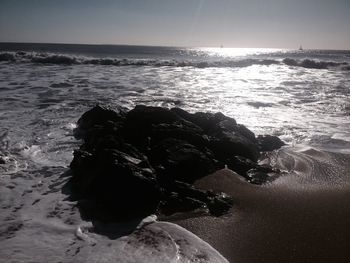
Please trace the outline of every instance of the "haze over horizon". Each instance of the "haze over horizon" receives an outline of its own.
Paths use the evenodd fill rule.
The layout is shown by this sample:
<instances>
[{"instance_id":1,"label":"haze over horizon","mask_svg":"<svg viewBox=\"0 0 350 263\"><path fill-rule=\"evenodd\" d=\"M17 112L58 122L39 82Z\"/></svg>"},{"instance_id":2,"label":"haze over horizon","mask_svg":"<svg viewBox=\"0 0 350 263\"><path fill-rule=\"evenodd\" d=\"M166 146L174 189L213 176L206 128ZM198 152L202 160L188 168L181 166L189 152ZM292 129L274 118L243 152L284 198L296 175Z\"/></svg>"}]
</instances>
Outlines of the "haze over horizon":
<instances>
[{"instance_id":1,"label":"haze over horizon","mask_svg":"<svg viewBox=\"0 0 350 263\"><path fill-rule=\"evenodd\" d=\"M97 1L91 0L55 1L33 0L2 0L0 4L0 42L68 43L85 44L123 44L136 45L217 47L221 45L228 47L253 48L297 48L301 43L304 48L331 49L350 49L350 36L349 32L350 18L350 0L336 0L332 1L320 0L268 0L264 1L252 0L248 1L242 0L181 0L177 1L163 0L126 1L118 0L103 0Z\"/></svg>"}]
</instances>

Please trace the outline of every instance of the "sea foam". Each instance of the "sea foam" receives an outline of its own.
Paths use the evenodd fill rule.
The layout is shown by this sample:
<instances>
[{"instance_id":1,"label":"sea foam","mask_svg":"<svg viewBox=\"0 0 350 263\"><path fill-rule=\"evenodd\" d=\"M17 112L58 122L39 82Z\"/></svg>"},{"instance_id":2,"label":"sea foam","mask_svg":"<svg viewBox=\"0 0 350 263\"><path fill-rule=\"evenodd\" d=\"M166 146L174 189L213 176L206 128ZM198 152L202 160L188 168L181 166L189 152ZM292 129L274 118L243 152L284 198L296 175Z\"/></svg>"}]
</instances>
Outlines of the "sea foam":
<instances>
[{"instance_id":1,"label":"sea foam","mask_svg":"<svg viewBox=\"0 0 350 263\"><path fill-rule=\"evenodd\" d=\"M348 70L349 63L345 62L339 62L325 61L306 59L299 59L285 58L281 60L271 59L254 59L250 58L242 59L231 59L206 61L186 60L173 59L169 60L163 59L148 59L106 58L93 58L63 54L47 53L25 52L0 52L0 61L15 62L49 64L65 65L80 64L114 66L142 66L165 67L184 67L207 68L234 68L247 67L255 65L263 65L267 66L274 65L284 65L314 69L321 69L338 68L341 70Z\"/></svg>"}]
</instances>

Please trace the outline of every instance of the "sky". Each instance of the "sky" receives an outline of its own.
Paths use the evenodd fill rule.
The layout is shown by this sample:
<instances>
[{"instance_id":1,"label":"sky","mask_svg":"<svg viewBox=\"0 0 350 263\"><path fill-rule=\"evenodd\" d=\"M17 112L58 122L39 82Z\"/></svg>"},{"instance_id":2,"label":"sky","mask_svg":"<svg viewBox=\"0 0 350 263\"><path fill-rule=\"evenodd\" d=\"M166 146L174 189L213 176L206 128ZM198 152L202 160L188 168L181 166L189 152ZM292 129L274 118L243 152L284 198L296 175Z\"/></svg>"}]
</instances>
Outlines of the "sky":
<instances>
[{"instance_id":1,"label":"sky","mask_svg":"<svg viewBox=\"0 0 350 263\"><path fill-rule=\"evenodd\" d=\"M226 47L260 48L298 48L301 43L304 48L335 49L350 49L350 0L0 0L0 42L72 43L87 44L116 44L215 47L222 45Z\"/></svg>"}]
</instances>

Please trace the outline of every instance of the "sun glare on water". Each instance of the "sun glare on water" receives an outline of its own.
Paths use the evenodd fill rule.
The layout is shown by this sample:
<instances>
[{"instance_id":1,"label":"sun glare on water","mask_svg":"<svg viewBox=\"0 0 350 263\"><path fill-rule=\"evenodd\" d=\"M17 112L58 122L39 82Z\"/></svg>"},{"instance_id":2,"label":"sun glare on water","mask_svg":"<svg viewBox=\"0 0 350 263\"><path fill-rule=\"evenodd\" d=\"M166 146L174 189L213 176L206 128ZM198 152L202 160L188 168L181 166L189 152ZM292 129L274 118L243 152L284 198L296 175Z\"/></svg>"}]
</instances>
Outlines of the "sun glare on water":
<instances>
[{"instance_id":1,"label":"sun glare on water","mask_svg":"<svg viewBox=\"0 0 350 263\"><path fill-rule=\"evenodd\" d=\"M210 47L212 48L201 48L197 49L201 52L205 52L210 56L229 58L244 57L250 55L256 55L267 54L269 53L282 51L282 49L262 48L230 48L220 47L216 48Z\"/></svg>"}]
</instances>

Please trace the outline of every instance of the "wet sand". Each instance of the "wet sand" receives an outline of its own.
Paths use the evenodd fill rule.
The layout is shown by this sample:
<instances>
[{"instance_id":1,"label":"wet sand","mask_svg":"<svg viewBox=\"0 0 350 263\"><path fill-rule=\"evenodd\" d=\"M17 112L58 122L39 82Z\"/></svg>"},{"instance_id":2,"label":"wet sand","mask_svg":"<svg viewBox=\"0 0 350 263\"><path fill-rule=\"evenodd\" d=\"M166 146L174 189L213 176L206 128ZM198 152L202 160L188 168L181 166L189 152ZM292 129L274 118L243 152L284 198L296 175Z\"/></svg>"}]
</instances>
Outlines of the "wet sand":
<instances>
[{"instance_id":1,"label":"wet sand","mask_svg":"<svg viewBox=\"0 0 350 263\"><path fill-rule=\"evenodd\" d=\"M268 185L260 186L251 185L242 180L230 170L222 170L197 182L197 186L227 192L236 200L236 205L229 214L221 218L207 217L201 217L173 220L178 224L184 227L209 243L231 262L243 263L268 262L349 262L350 252L350 156L346 155L320 152L313 150L298 152L286 149L281 151L275 158L276 166L290 172Z\"/></svg>"}]
</instances>

